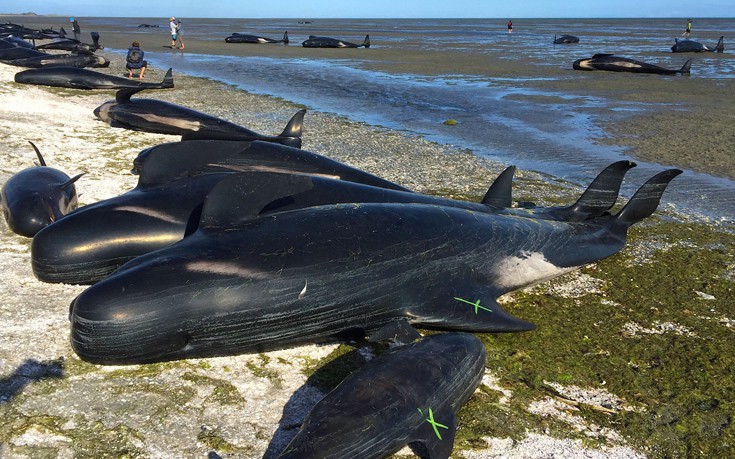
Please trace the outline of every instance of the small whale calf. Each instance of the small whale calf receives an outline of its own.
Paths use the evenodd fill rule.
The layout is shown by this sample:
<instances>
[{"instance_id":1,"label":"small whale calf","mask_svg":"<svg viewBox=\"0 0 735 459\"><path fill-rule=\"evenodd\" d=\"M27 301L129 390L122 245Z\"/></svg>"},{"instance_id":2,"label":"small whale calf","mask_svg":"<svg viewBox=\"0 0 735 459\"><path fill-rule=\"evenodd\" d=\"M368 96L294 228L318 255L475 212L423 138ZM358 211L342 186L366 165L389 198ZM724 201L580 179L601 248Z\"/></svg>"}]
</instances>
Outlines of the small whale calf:
<instances>
[{"instance_id":1,"label":"small whale calf","mask_svg":"<svg viewBox=\"0 0 735 459\"><path fill-rule=\"evenodd\" d=\"M668 69L633 59L615 56L614 54L596 54L591 58L579 59L573 62L573 69L586 71L599 70L621 72L641 73L665 75L686 74L690 74L691 59L687 60L680 69Z\"/></svg>"},{"instance_id":2,"label":"small whale calf","mask_svg":"<svg viewBox=\"0 0 735 459\"><path fill-rule=\"evenodd\" d=\"M94 114L101 120L113 127L146 132L177 135L182 136L182 140L240 140L244 141L263 140L300 148L305 109L299 110L290 120L280 135L270 136L257 133L246 128L216 117L175 104L155 99L130 98L146 88L119 89L114 101L105 102L94 110Z\"/></svg>"},{"instance_id":3,"label":"small whale calf","mask_svg":"<svg viewBox=\"0 0 735 459\"><path fill-rule=\"evenodd\" d=\"M78 175L72 178L57 169L47 166L40 152L33 142L30 142L36 152L40 165L23 170L10 177L5 183L0 191L0 201L5 219L10 229L17 234L28 237L32 237L39 231L53 222L58 220L75 208L77 204L77 194L74 184L83 174Z\"/></svg>"},{"instance_id":4,"label":"small whale calf","mask_svg":"<svg viewBox=\"0 0 735 459\"><path fill-rule=\"evenodd\" d=\"M390 349L350 375L338 386L317 403L304 420L298 433L280 454L277 459L330 459L379 458L388 457L407 444L433 459L447 459L453 449L456 427L456 414L480 384L485 369L486 353L482 342L471 334L461 333L446 333L426 337L414 342Z\"/></svg>"}]
</instances>

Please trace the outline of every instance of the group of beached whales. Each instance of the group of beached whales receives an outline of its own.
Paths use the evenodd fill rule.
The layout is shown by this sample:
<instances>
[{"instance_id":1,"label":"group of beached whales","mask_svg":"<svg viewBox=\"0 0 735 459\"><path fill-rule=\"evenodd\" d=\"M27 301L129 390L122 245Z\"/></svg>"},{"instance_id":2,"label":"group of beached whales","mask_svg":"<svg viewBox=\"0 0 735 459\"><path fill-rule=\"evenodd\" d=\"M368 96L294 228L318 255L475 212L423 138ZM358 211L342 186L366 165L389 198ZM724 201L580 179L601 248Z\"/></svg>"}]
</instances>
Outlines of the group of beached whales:
<instances>
[{"instance_id":1,"label":"group of beached whales","mask_svg":"<svg viewBox=\"0 0 735 459\"><path fill-rule=\"evenodd\" d=\"M301 43L303 47L312 48L369 48L371 44L369 34L364 37L363 43L353 43L345 40L328 37L324 37L311 35ZM276 43L289 44L290 42L287 30L281 39L270 38L254 34L238 33L236 32L225 38L225 43L244 43L255 44Z\"/></svg>"},{"instance_id":2,"label":"group of beached whales","mask_svg":"<svg viewBox=\"0 0 735 459\"><path fill-rule=\"evenodd\" d=\"M99 43L99 34L91 31L92 43L88 44L67 36L63 27L57 31L50 29L32 29L16 24L0 24L0 62L5 64L29 68L58 67L86 67L97 68L108 67L110 63L108 59L93 52L103 48ZM47 53L46 50L66 51L68 53ZM45 42L41 44L36 44L36 40Z\"/></svg>"},{"instance_id":3,"label":"group of beached whales","mask_svg":"<svg viewBox=\"0 0 735 459\"><path fill-rule=\"evenodd\" d=\"M485 346L472 333L531 331L535 325L510 315L495 301L500 295L555 277L617 253L624 247L629 226L653 214L668 183L682 171L667 169L647 180L619 212L612 214L625 173L636 164L629 161L617 161L601 171L576 202L568 206L546 207L513 202L512 183L515 167L508 167L492 184L480 203L419 194L375 175L300 148L305 109L296 113L280 135L263 135L227 121L172 103L134 96L147 87L89 70L56 68L37 73L35 81L76 88L112 88L120 84L116 97L95 109L96 117L112 126L141 131L181 135L181 141L161 144L141 151L131 166L139 181L132 190L112 198L77 208L75 184L79 179L47 166L37 149L40 165L18 172L3 184L1 198L4 215L11 230L32 238L32 271L42 281L91 285L72 301L70 311L72 349L84 360L99 364L135 364L266 351L301 344L350 340L393 341L398 344L353 373L314 407L279 458L331 458L386 457L408 444L423 457L447 458L453 449L457 412L480 384L485 368ZM414 327L444 332L422 337ZM174 86L170 75L158 87Z\"/></svg>"},{"instance_id":4,"label":"group of beached whales","mask_svg":"<svg viewBox=\"0 0 735 459\"><path fill-rule=\"evenodd\" d=\"M608 53L599 53L590 58L586 58L575 60L572 67L576 70L592 71L596 70L667 75L684 74L689 74L692 59L687 60L680 69L669 69L637 60L618 56ZM717 44L712 48L694 40L675 38L675 43L671 48L672 53L689 53L712 52L722 53L724 49L724 36L720 36ZM554 36L553 44L568 44L579 43L579 37L571 35Z\"/></svg>"}]
</instances>

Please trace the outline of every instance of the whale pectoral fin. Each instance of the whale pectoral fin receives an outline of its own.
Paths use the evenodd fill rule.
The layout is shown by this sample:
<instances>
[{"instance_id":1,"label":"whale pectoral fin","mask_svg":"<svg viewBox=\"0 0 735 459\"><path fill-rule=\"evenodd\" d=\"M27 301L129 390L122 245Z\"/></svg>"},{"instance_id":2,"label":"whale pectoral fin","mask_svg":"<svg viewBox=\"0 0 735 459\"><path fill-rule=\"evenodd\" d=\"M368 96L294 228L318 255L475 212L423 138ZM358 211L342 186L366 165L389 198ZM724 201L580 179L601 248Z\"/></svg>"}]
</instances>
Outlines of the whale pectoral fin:
<instances>
[{"instance_id":1,"label":"whale pectoral fin","mask_svg":"<svg viewBox=\"0 0 735 459\"><path fill-rule=\"evenodd\" d=\"M404 344L410 343L422 337L420 333L404 319L399 319L399 320L388 322L368 337L368 341L372 342L389 341Z\"/></svg>"},{"instance_id":2,"label":"whale pectoral fin","mask_svg":"<svg viewBox=\"0 0 735 459\"><path fill-rule=\"evenodd\" d=\"M503 309L497 302L494 295L472 292L462 296L454 296L448 299L449 302L442 311L442 315L435 313L432 322L426 325L475 332L508 332L529 331L535 329L534 324L515 317Z\"/></svg>"},{"instance_id":3,"label":"whale pectoral fin","mask_svg":"<svg viewBox=\"0 0 735 459\"><path fill-rule=\"evenodd\" d=\"M489 188L481 202L486 205L490 206L508 208L512 207L512 182L516 167L514 166L509 166L499 175Z\"/></svg>"},{"instance_id":4,"label":"whale pectoral fin","mask_svg":"<svg viewBox=\"0 0 735 459\"><path fill-rule=\"evenodd\" d=\"M437 411L419 408L423 416L423 421L412 436L412 440L408 443L414 451L421 457L427 457L431 459L448 459L453 449L456 431L456 416L448 409L441 409Z\"/></svg>"},{"instance_id":5,"label":"whale pectoral fin","mask_svg":"<svg viewBox=\"0 0 735 459\"><path fill-rule=\"evenodd\" d=\"M264 172L246 172L231 175L225 178L216 185L208 195L203 208L199 227L204 228L238 228L244 222L254 219L267 208L270 213L277 210L280 202L287 203L288 197L313 189L313 184L311 178L305 175Z\"/></svg>"}]
</instances>

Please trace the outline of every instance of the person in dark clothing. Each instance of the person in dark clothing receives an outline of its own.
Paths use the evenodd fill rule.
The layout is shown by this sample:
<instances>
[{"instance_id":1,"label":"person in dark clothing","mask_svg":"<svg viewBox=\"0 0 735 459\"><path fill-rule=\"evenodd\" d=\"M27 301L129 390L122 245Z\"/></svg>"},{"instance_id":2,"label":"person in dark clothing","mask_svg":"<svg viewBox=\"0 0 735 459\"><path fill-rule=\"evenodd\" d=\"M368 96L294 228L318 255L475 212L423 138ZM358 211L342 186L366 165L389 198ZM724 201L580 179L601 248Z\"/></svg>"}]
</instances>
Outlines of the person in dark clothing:
<instances>
[{"instance_id":1,"label":"person in dark clothing","mask_svg":"<svg viewBox=\"0 0 735 459\"><path fill-rule=\"evenodd\" d=\"M144 52L140 47L140 43L138 41L134 41L131 48L129 48L126 58L126 67L128 71L128 78L132 78L134 70L140 70L139 78L143 80L145 71L147 67L147 61L143 60Z\"/></svg>"},{"instance_id":2,"label":"person in dark clothing","mask_svg":"<svg viewBox=\"0 0 735 459\"><path fill-rule=\"evenodd\" d=\"M74 17L70 17L70 22L72 23L72 27L75 39L75 40L80 41L81 31L80 27L77 21Z\"/></svg>"},{"instance_id":3,"label":"person in dark clothing","mask_svg":"<svg viewBox=\"0 0 735 459\"><path fill-rule=\"evenodd\" d=\"M508 33L511 34L513 29L513 27L512 20L509 20L507 24Z\"/></svg>"}]
</instances>

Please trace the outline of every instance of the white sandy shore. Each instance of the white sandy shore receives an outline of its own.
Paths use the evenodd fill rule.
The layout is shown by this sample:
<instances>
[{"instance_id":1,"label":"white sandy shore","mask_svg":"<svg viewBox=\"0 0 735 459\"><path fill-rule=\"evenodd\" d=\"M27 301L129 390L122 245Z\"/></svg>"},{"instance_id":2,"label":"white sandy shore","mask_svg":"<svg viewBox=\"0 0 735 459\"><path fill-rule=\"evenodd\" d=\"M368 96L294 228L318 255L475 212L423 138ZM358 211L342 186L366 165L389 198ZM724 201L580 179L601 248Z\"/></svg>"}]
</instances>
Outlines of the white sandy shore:
<instances>
[{"instance_id":1,"label":"white sandy shore","mask_svg":"<svg viewBox=\"0 0 735 459\"><path fill-rule=\"evenodd\" d=\"M11 233L4 221L0 225L0 270L4 285L0 308L0 416L14 421L6 424L8 441L0 446L0 458L32 457L40 452L59 458L94 456L95 444L119 445L118 456L159 458L178 457L202 458L213 452L222 457L273 457L296 432L295 426L323 394L305 385L304 368L333 351L336 345L302 347L264 354L194 360L147 366L104 367L86 364L78 359L69 346L68 305L84 287L41 283L33 277L30 261L30 240ZM47 164L71 174L87 172L77 185L81 205L120 194L135 186L136 178L128 172L133 158L145 147L177 139L171 136L129 132L112 128L95 119L91 110L112 96L112 92L84 92L17 85L11 81L17 68L0 65L0 149L3 161L0 170L0 183L36 161L28 141L33 140L44 154ZM451 189L461 194L480 192L487 181L478 179L496 173L500 167L478 162L470 155L399 134L353 124L322 114L308 115L304 148L319 152L334 151L337 158L421 190ZM622 446L601 450L587 449L577 440L551 438L541 432L531 432L523 442L488 438L487 449L455 453L453 457L482 458L623 458L644 457L616 440L611 443ZM257 108L238 111L239 120L230 113L217 113L261 132L278 132L294 107L285 102L263 97L224 94L220 97L247 97ZM191 78L180 84L192 107L203 110L206 101L195 98L196 86ZM569 430L595 430L577 417L571 420ZM163 72L154 69L146 75L156 81ZM551 400L546 408L550 415L558 415ZM443 180L456 174L473 180ZM435 173L423 172L424 164L437 168ZM492 375L488 374L485 382L492 384Z\"/></svg>"}]
</instances>

